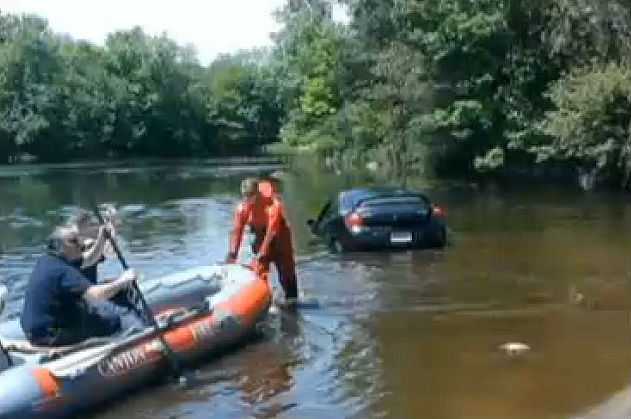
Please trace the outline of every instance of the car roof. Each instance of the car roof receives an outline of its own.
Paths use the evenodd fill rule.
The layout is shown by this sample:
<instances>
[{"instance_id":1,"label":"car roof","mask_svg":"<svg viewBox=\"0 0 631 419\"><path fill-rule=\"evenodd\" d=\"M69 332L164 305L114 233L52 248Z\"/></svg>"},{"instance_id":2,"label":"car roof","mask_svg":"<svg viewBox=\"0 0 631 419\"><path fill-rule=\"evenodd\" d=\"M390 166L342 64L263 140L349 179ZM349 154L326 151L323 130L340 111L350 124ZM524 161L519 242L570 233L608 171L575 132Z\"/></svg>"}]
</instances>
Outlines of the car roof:
<instances>
[{"instance_id":1,"label":"car roof","mask_svg":"<svg viewBox=\"0 0 631 419\"><path fill-rule=\"evenodd\" d=\"M369 188L357 188L341 191L339 194L341 203L343 202L342 206L347 208L350 207L354 207L364 200L384 197L411 196L418 196L427 199L427 198L424 194L403 188L391 187L371 187Z\"/></svg>"}]
</instances>

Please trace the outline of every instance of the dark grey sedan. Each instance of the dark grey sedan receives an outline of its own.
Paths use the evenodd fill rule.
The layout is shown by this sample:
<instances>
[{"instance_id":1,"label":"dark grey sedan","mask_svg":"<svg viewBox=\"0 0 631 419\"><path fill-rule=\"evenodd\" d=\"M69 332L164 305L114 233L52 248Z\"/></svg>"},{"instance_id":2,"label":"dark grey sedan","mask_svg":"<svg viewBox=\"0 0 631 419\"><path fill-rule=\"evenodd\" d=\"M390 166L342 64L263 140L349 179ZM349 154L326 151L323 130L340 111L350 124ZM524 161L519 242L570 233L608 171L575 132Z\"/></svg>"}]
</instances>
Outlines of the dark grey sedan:
<instances>
[{"instance_id":1,"label":"dark grey sedan","mask_svg":"<svg viewBox=\"0 0 631 419\"><path fill-rule=\"evenodd\" d=\"M433 204L424 194L400 188L362 188L342 191L333 199L324 204L317 217L307 222L313 234L323 239L335 251L342 251L387 248L410 248L443 247L447 240L447 230L444 211L438 206Z\"/></svg>"}]
</instances>

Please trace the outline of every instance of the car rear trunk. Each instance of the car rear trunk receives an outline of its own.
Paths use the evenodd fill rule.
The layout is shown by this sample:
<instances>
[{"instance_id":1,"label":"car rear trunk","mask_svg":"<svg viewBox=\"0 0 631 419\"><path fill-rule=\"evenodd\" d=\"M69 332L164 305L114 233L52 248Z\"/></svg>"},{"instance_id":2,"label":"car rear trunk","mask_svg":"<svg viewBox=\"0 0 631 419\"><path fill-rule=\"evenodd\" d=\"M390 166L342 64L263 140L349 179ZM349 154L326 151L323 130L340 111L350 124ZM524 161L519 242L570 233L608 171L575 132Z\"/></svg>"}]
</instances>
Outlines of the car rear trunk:
<instances>
[{"instance_id":1,"label":"car rear trunk","mask_svg":"<svg viewBox=\"0 0 631 419\"><path fill-rule=\"evenodd\" d=\"M403 198L399 197L393 198L382 198L374 199L361 203L355 211L363 219L363 225L373 227L409 228L422 226L428 222L431 210L430 203L420 197Z\"/></svg>"}]
</instances>

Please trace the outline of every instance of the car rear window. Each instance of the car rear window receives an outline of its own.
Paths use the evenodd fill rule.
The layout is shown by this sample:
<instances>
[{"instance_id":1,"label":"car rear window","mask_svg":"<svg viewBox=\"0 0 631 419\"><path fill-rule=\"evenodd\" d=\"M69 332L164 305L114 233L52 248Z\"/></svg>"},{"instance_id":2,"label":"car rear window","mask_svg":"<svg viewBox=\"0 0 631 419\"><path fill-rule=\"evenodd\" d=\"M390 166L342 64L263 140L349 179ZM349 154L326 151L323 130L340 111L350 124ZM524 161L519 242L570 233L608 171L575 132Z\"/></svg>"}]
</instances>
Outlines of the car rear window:
<instances>
[{"instance_id":1,"label":"car rear window","mask_svg":"<svg viewBox=\"0 0 631 419\"><path fill-rule=\"evenodd\" d=\"M358 208L383 208L387 206L416 206L429 212L431 203L425 195L411 191L399 190L387 191L359 189L341 192L339 196L339 213L343 216Z\"/></svg>"},{"instance_id":2,"label":"car rear window","mask_svg":"<svg viewBox=\"0 0 631 419\"><path fill-rule=\"evenodd\" d=\"M429 202L425 199L419 196L406 196L404 197L387 197L373 198L365 201L360 204L360 207L376 207L380 206L401 205L417 205L425 207L429 207Z\"/></svg>"}]
</instances>

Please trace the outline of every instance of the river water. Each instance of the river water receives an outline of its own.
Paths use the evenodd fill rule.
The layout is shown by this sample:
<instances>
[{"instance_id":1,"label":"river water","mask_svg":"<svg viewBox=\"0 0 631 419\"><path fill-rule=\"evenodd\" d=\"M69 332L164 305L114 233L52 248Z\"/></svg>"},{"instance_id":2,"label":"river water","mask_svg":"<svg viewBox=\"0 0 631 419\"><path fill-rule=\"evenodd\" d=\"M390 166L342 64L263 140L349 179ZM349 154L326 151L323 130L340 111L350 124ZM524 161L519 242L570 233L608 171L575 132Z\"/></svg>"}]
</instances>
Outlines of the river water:
<instances>
[{"instance_id":1,"label":"river water","mask_svg":"<svg viewBox=\"0 0 631 419\"><path fill-rule=\"evenodd\" d=\"M256 337L239 348L197 368L198 385L185 390L168 383L142 389L84 416L93 419L131 418L411 418L452 419L567 418L585 415L614 396L616 400L593 411L594 417L630 417L631 409L626 392L631 380L631 331L628 323L631 304L631 202L627 196L605 192L586 193L571 188L411 180L411 186L425 191L447 211L451 244L443 250L335 255L312 239L304 225L327 196L346 186L371 183L370 179L332 174L307 161L284 167L283 194L294 231L301 293L320 304L295 314L271 314ZM190 161L175 163L0 167L0 281L9 285L12 297L4 318L19 314L22 294L30 271L51 228L79 206L87 206L92 199L115 203L122 214L124 247L129 263L147 276L167 274L192 265L210 263L225 258L232 213L238 199L239 181L245 176L281 169L275 161L252 161ZM510 357L498 348L505 342L524 342L532 348L527 354ZM114 261L106 263L105 274L115 275L120 269Z\"/></svg>"}]
</instances>

